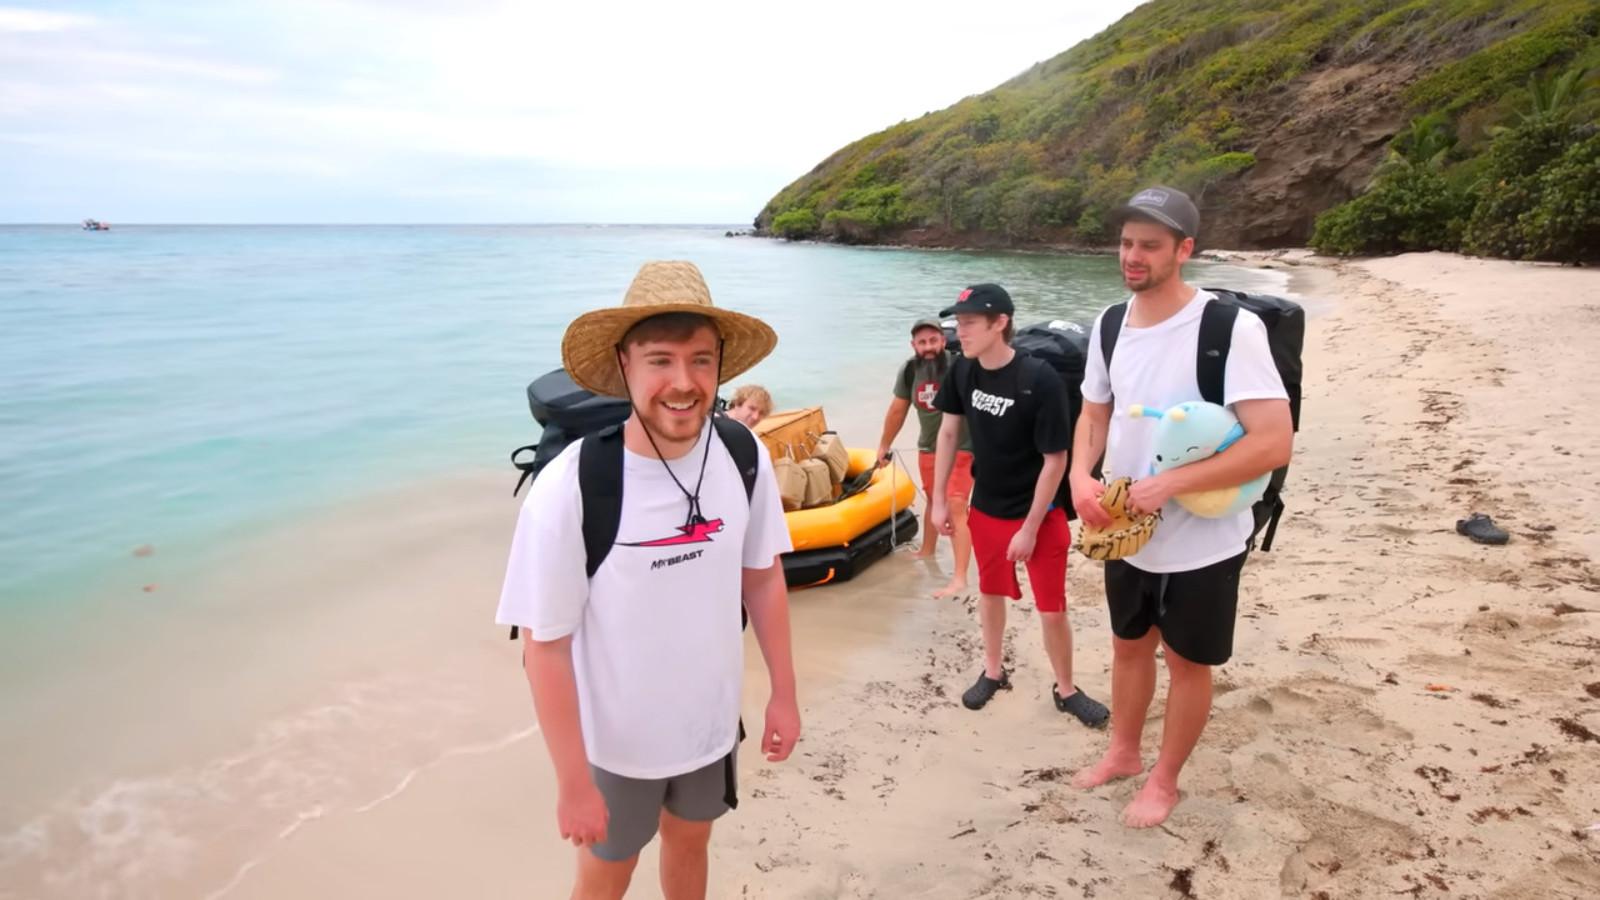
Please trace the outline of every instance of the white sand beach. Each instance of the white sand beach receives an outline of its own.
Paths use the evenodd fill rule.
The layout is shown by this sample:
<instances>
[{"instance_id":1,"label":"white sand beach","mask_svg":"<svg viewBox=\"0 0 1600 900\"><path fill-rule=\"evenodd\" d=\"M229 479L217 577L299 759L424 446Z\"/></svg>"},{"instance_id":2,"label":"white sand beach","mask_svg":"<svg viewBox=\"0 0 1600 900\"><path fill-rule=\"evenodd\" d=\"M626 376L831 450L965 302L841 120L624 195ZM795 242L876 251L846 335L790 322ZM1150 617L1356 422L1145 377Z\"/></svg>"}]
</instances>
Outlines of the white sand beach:
<instances>
[{"instance_id":1,"label":"white sand beach","mask_svg":"<svg viewBox=\"0 0 1600 900\"><path fill-rule=\"evenodd\" d=\"M1011 617L1016 689L976 714L955 700L977 663L973 604L928 599L943 573L899 554L852 583L793 596L806 733L794 760L777 766L745 756L742 808L719 826L712 865L716 898L1264 897L1585 897L1600 889L1600 584L1600 494L1593 472L1600 459L1600 391L1594 363L1600 342L1600 273L1432 254L1342 264L1295 254L1250 255L1250 262L1289 269L1295 290L1323 311L1309 327L1305 409L1278 547L1249 561L1235 659L1219 670L1215 717L1186 772L1185 799L1164 828L1136 833L1117 823L1134 781L1080 794L1065 782L1106 740L1054 714L1030 603ZM354 893L403 897L561 897L573 863L554 832L548 763L536 734L488 751L438 762L380 807L306 823L225 894L253 898ZM1074 556L1070 592L1081 683L1107 695L1109 640L1097 566ZM477 702L501 707L508 724L532 722L513 651L485 635L481 650L502 659L478 674ZM1454 533L1456 518L1487 511L1514 535L1508 547L1481 547ZM746 715L759 716L765 680L752 651ZM630 896L657 897L652 857L645 860ZM1160 696L1147 738L1154 756Z\"/></svg>"}]
</instances>

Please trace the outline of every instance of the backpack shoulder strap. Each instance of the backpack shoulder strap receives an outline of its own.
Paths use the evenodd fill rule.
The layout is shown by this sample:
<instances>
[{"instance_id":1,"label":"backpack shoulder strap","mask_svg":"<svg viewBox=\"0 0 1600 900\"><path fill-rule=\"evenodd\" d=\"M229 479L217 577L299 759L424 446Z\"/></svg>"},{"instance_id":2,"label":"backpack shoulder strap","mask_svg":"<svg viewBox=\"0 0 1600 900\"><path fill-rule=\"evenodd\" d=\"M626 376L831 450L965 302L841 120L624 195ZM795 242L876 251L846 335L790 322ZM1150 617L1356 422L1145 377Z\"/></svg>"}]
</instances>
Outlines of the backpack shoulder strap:
<instances>
[{"instance_id":1,"label":"backpack shoulder strap","mask_svg":"<svg viewBox=\"0 0 1600 900\"><path fill-rule=\"evenodd\" d=\"M585 547L587 576L592 579L607 556L617 536L621 517L623 481L623 442L620 425L614 425L580 439L578 473L582 513L581 530ZM509 637L516 640L521 629L511 625ZM533 473L524 470L525 479Z\"/></svg>"},{"instance_id":2,"label":"backpack shoulder strap","mask_svg":"<svg viewBox=\"0 0 1600 900\"><path fill-rule=\"evenodd\" d=\"M582 502L582 531L586 555L587 576L593 578L615 542L620 524L623 493L623 440L620 426L612 426L583 438L579 451L579 485Z\"/></svg>"},{"instance_id":3,"label":"backpack shoulder strap","mask_svg":"<svg viewBox=\"0 0 1600 900\"><path fill-rule=\"evenodd\" d=\"M1239 310L1237 304L1211 299L1202 310L1197 347L1196 376L1202 399L1218 405L1225 405L1225 374L1234 326Z\"/></svg>"},{"instance_id":4,"label":"backpack shoulder strap","mask_svg":"<svg viewBox=\"0 0 1600 900\"><path fill-rule=\"evenodd\" d=\"M1100 342L1103 360L1108 373L1116 343L1126 316L1128 305L1126 301L1108 307L1102 317L1100 324Z\"/></svg>"},{"instance_id":5,"label":"backpack shoulder strap","mask_svg":"<svg viewBox=\"0 0 1600 900\"><path fill-rule=\"evenodd\" d=\"M753 498L758 470L758 443L754 435L748 428L721 414L712 415L712 423L720 439L728 450L740 474L748 501Z\"/></svg>"},{"instance_id":6,"label":"backpack shoulder strap","mask_svg":"<svg viewBox=\"0 0 1600 900\"><path fill-rule=\"evenodd\" d=\"M752 501L759 466L758 441L749 429L725 416L719 414L712 417L713 426L729 452L741 476L748 502ZM748 626L748 612L741 601L741 631ZM739 724L739 741L743 741L745 735L741 716ZM730 785L729 796L734 796ZM735 800L731 805L737 805Z\"/></svg>"},{"instance_id":7,"label":"backpack shoulder strap","mask_svg":"<svg viewBox=\"0 0 1600 900\"><path fill-rule=\"evenodd\" d=\"M1027 378L1028 383L1025 387L1032 388L1045 370L1055 371L1050 364L1043 359L1030 353L1018 351L1018 356L1021 366L1019 373Z\"/></svg>"},{"instance_id":8,"label":"backpack shoulder strap","mask_svg":"<svg viewBox=\"0 0 1600 900\"><path fill-rule=\"evenodd\" d=\"M971 401L971 393L975 383L974 376L972 370L976 363L972 358L960 356L952 360L953 370L951 374L953 384L961 400L963 409L967 408Z\"/></svg>"}]
</instances>

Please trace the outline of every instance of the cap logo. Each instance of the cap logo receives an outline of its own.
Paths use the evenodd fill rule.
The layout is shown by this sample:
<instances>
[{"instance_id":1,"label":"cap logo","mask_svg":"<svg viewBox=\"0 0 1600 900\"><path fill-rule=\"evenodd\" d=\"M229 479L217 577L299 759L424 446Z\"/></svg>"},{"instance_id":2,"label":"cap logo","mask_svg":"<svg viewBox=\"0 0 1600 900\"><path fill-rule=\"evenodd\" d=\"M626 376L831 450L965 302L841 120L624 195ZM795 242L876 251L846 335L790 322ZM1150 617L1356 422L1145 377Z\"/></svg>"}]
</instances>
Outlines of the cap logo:
<instances>
[{"instance_id":1,"label":"cap logo","mask_svg":"<svg viewBox=\"0 0 1600 900\"><path fill-rule=\"evenodd\" d=\"M972 293L972 289L963 290L958 297L958 302L964 302L968 300Z\"/></svg>"},{"instance_id":2,"label":"cap logo","mask_svg":"<svg viewBox=\"0 0 1600 900\"><path fill-rule=\"evenodd\" d=\"M1148 189L1141 192L1133 198L1130 205L1149 205L1163 208L1170 198L1169 192L1153 189Z\"/></svg>"}]
</instances>

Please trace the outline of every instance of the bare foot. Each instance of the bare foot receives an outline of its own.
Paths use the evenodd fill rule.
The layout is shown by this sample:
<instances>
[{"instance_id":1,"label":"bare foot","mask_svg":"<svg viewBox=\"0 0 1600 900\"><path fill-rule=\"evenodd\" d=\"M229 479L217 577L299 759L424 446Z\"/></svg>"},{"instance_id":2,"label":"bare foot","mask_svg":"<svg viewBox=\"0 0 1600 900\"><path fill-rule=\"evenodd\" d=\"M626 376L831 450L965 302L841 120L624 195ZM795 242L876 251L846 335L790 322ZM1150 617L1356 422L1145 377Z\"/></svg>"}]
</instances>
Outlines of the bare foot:
<instances>
[{"instance_id":1,"label":"bare foot","mask_svg":"<svg viewBox=\"0 0 1600 900\"><path fill-rule=\"evenodd\" d=\"M936 546L936 541L925 541L920 547L911 554L912 558L919 559L930 559L934 557Z\"/></svg>"},{"instance_id":2,"label":"bare foot","mask_svg":"<svg viewBox=\"0 0 1600 900\"><path fill-rule=\"evenodd\" d=\"M1086 790L1094 788L1114 780L1140 774L1144 769L1142 761L1138 756L1117 755L1110 750L1093 766L1079 771L1070 782L1075 788Z\"/></svg>"},{"instance_id":3,"label":"bare foot","mask_svg":"<svg viewBox=\"0 0 1600 900\"><path fill-rule=\"evenodd\" d=\"M1130 828L1150 828L1161 824L1166 820L1179 801L1180 795L1175 786L1167 786L1152 778L1147 780L1133 800L1123 811L1123 823Z\"/></svg>"},{"instance_id":4,"label":"bare foot","mask_svg":"<svg viewBox=\"0 0 1600 900\"><path fill-rule=\"evenodd\" d=\"M956 579L932 594L934 598L941 598L961 596L969 590L966 580Z\"/></svg>"}]
</instances>

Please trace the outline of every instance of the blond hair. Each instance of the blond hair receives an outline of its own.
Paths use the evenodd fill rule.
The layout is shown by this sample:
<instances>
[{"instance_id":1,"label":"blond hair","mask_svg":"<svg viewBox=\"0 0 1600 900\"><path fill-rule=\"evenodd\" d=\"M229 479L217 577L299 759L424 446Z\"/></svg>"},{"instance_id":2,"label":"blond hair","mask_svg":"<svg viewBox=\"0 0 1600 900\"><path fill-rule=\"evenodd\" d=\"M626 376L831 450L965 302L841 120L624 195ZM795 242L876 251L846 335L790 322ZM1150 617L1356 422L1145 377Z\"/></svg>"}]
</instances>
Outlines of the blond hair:
<instances>
[{"instance_id":1,"label":"blond hair","mask_svg":"<svg viewBox=\"0 0 1600 900\"><path fill-rule=\"evenodd\" d=\"M769 393L764 387L757 385L743 385L735 390L729 403L730 408L743 405L747 402L753 402L760 409L763 416L771 413L773 406L773 402Z\"/></svg>"}]
</instances>

